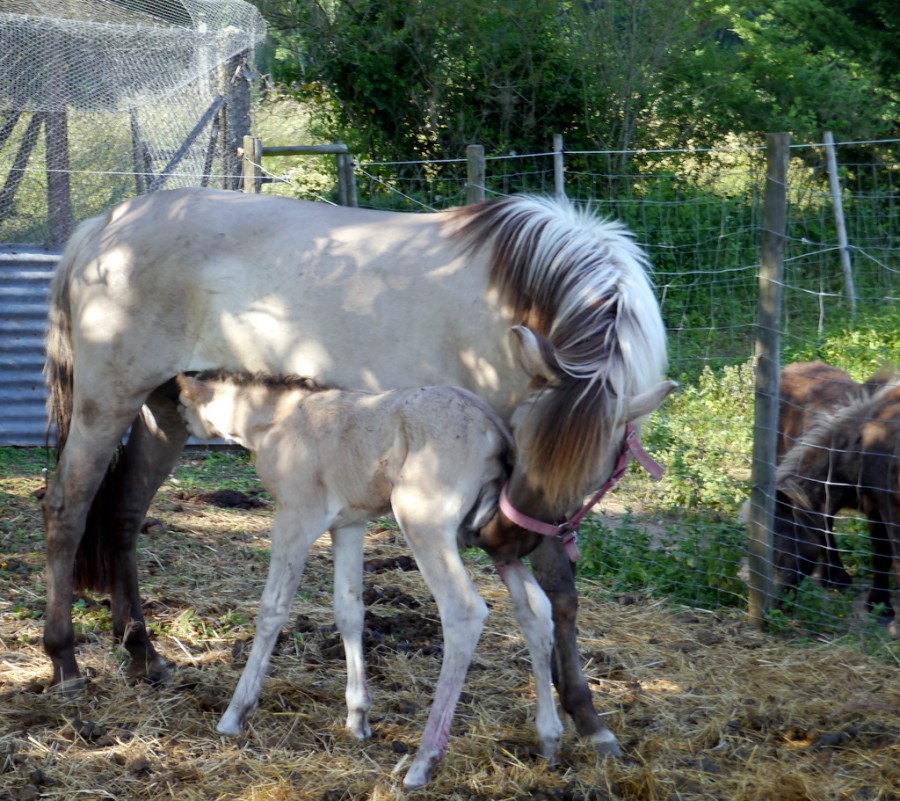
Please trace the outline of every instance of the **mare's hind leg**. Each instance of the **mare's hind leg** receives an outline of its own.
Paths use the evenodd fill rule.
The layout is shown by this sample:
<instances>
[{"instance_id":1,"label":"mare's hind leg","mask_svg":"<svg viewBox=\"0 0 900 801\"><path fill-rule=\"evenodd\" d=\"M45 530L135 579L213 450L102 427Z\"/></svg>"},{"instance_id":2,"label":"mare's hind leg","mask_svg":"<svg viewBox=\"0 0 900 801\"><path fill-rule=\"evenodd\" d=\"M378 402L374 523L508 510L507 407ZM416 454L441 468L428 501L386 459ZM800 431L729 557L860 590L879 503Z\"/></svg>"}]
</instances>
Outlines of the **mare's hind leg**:
<instances>
[{"instance_id":1,"label":"mare's hind leg","mask_svg":"<svg viewBox=\"0 0 900 801\"><path fill-rule=\"evenodd\" d=\"M160 681L168 676L168 668L164 659L157 654L148 637L141 603L136 556L137 542L147 510L157 490L173 468L188 437L175 403L162 395L150 396L134 423L118 467L120 494L112 524L113 530L111 568L111 605L114 637L124 645L131 658L129 673L133 678Z\"/></svg>"},{"instance_id":2,"label":"mare's hind leg","mask_svg":"<svg viewBox=\"0 0 900 801\"><path fill-rule=\"evenodd\" d=\"M327 528L329 521L321 514L311 513L307 510L288 508L279 506L273 525L270 567L260 603L251 653L228 707L215 728L220 734L237 735L246 716L255 709L274 645L281 628L289 616L295 591L299 583L311 545Z\"/></svg>"},{"instance_id":3,"label":"mare's hind leg","mask_svg":"<svg viewBox=\"0 0 900 801\"><path fill-rule=\"evenodd\" d=\"M360 740L372 736L369 720L371 700L368 688L362 640L365 610L362 597L363 583L363 563L365 524L356 524L332 531L334 567L334 609L335 621L342 638L345 655L347 674L346 699L348 713L345 726Z\"/></svg>"},{"instance_id":4,"label":"mare's hind leg","mask_svg":"<svg viewBox=\"0 0 900 801\"><path fill-rule=\"evenodd\" d=\"M572 719L579 735L589 738L599 755L622 755L617 740L601 719L593 706L591 692L582 670L576 635L576 623L578 603L574 566L559 541L545 538L529 556L537 580L549 597L553 611L554 635L553 660L553 678L562 707Z\"/></svg>"},{"instance_id":5,"label":"mare's hind leg","mask_svg":"<svg viewBox=\"0 0 900 801\"><path fill-rule=\"evenodd\" d=\"M98 413L87 419L76 407L70 432L43 501L43 511L47 549L46 564L46 602L43 646L51 660L53 669L50 686L72 686L81 679L75 656L75 644L72 620L72 608L75 586L74 566L77 552L83 536L88 511L122 435L133 418L134 412Z\"/></svg>"},{"instance_id":6,"label":"mare's hind leg","mask_svg":"<svg viewBox=\"0 0 900 801\"><path fill-rule=\"evenodd\" d=\"M552 609L548 598L522 560L516 560L497 568L510 593L515 617L521 628L529 650L535 682L537 704L536 727L543 757L552 761L558 753L563 731L553 696L551 668L553 637Z\"/></svg>"}]
</instances>

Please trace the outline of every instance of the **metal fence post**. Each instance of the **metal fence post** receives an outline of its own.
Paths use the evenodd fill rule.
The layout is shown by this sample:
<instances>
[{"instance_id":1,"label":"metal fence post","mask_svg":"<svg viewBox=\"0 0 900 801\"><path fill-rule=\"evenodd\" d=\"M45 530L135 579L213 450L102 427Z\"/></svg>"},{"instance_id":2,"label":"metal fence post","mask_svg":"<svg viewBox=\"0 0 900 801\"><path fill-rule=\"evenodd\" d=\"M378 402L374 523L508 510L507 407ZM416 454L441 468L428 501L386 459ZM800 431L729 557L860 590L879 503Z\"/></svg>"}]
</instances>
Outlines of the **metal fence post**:
<instances>
[{"instance_id":1,"label":"metal fence post","mask_svg":"<svg viewBox=\"0 0 900 801\"><path fill-rule=\"evenodd\" d=\"M561 200L566 198L565 185L563 135L554 133L553 140L554 185L556 198Z\"/></svg>"}]
</instances>

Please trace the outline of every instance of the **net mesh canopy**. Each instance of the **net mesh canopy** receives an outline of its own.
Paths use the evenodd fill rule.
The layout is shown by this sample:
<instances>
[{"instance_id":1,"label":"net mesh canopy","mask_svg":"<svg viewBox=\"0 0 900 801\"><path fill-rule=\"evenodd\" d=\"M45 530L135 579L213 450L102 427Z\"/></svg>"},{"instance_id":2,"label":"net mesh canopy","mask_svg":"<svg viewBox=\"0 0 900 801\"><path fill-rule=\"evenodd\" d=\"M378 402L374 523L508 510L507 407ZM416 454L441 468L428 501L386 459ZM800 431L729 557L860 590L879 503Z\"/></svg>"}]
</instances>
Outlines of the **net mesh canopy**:
<instances>
[{"instance_id":1,"label":"net mesh canopy","mask_svg":"<svg viewBox=\"0 0 900 801\"><path fill-rule=\"evenodd\" d=\"M63 167L71 177L71 199L74 222L126 196L162 188L211 182L210 176L229 172L226 156L239 145L226 112L235 86L250 82L250 54L266 33L265 23L255 6L242 0L0 0L0 183L0 241L40 241L39 218L52 214L53 208L39 208L49 162Z\"/></svg>"}]
</instances>

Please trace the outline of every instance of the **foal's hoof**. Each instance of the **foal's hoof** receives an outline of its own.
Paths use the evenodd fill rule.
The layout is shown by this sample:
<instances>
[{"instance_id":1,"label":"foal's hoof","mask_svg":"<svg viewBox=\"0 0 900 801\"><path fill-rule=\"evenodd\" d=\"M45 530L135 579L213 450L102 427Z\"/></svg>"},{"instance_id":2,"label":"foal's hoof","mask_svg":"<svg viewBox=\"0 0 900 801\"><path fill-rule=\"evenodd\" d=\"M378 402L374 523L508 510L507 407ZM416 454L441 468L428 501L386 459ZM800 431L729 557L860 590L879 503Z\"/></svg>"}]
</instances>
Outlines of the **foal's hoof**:
<instances>
[{"instance_id":1,"label":"foal's hoof","mask_svg":"<svg viewBox=\"0 0 900 801\"><path fill-rule=\"evenodd\" d=\"M52 681L45 692L69 697L74 696L84 689L88 682L83 676L77 676L76 677L59 681Z\"/></svg>"},{"instance_id":2,"label":"foal's hoof","mask_svg":"<svg viewBox=\"0 0 900 801\"><path fill-rule=\"evenodd\" d=\"M596 734L591 737L591 742L598 756L603 757L607 756L620 757L624 755L614 735L609 730L605 730Z\"/></svg>"}]
</instances>

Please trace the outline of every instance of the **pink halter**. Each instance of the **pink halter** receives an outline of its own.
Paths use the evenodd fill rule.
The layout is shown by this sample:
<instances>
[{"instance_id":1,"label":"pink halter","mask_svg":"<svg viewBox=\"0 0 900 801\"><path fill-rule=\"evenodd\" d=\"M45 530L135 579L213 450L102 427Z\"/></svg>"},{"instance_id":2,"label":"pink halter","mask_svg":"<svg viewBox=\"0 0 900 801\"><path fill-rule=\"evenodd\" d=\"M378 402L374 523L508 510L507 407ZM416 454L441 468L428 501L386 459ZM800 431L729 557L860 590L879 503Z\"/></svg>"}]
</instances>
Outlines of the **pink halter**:
<instances>
[{"instance_id":1,"label":"pink halter","mask_svg":"<svg viewBox=\"0 0 900 801\"><path fill-rule=\"evenodd\" d=\"M664 470L647 452L641 444L633 426L629 423L625 430L625 440L612 475L590 500L570 518L558 524L550 524L525 515L514 507L508 497L508 480L504 485L501 491L499 503L501 510L508 519L517 525L529 531L557 539L562 543L572 562L577 561L580 555L577 544L577 529L584 517L623 476L632 456L656 481L662 477Z\"/></svg>"}]
</instances>

